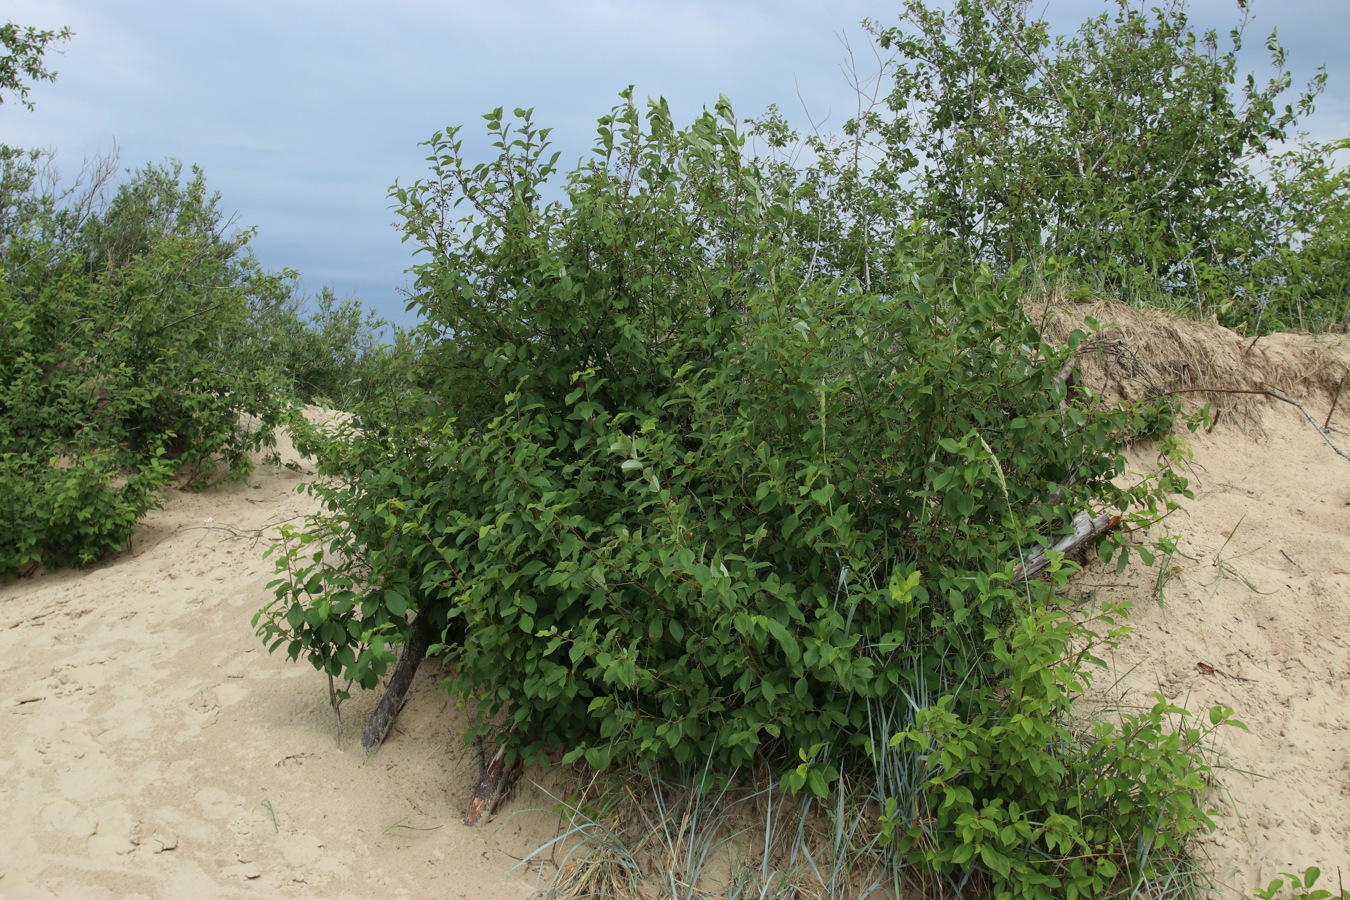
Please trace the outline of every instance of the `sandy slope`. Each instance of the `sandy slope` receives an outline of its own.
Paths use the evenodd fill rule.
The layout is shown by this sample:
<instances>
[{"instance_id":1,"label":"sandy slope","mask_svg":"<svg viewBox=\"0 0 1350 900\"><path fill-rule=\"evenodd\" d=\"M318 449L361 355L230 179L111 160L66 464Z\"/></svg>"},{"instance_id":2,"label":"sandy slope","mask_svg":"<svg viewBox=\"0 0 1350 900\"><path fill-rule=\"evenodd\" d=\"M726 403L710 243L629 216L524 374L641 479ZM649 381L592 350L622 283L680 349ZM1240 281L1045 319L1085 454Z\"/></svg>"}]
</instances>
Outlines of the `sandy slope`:
<instances>
[{"instance_id":1,"label":"sandy slope","mask_svg":"<svg viewBox=\"0 0 1350 900\"><path fill-rule=\"evenodd\" d=\"M1217 429L1183 436L1193 459L1182 467L1196 496L1165 524L1178 541L1179 553L1151 570L1140 566L1116 577L1113 567L1089 566L1075 589L1133 603L1134 636L1111 656L1112 674L1098 679L1099 696L1115 680L1113 699L1146 706L1158 690L1202 720L1211 705L1229 706L1249 730L1223 729L1218 747L1218 791L1209 799L1225 816L1201 847L1220 886L1213 897L1247 897L1279 874L1319 866L1325 872L1319 887L1336 889L1338 867L1350 888L1350 461L1333 450L1299 409L1289 403L1249 393L1177 395L1192 410L1205 400L1221 412ZM1083 367L1085 382L1108 397L1135 397L1164 390L1220 387L1244 392L1270 388L1301 404L1319 426L1330 416L1327 436L1342 453L1350 453L1350 337L1270 335L1253 342L1217 325L1104 303L1060 311L1070 321L1089 315L1108 325L1099 336L1103 354ZM1152 467L1147 447L1134 452L1142 472Z\"/></svg>"},{"instance_id":2,"label":"sandy slope","mask_svg":"<svg viewBox=\"0 0 1350 900\"><path fill-rule=\"evenodd\" d=\"M1181 552L1163 564L1166 579L1159 594L1157 569L1130 570L1120 578L1103 569L1088 571L1078 587L1134 602L1134 635L1110 660L1128 701L1145 704L1157 690L1201 716L1215 703L1230 707L1249 730L1223 729L1219 747L1221 793L1211 799L1226 816L1218 832L1204 841L1214 874L1230 887L1214 896L1253 896L1249 889L1283 873L1320 865L1333 888L1338 865L1350 884L1350 463L1327 446L1295 408L1263 401L1259 434L1231 430L1190 438L1194 459L1187 468L1195 498L1185 503L1188 515L1169 520ZM1350 450L1350 409L1331 433L1338 446Z\"/></svg>"},{"instance_id":3,"label":"sandy slope","mask_svg":"<svg viewBox=\"0 0 1350 900\"><path fill-rule=\"evenodd\" d=\"M312 510L312 501L293 492L302 475L280 467L262 467L247 483L174 496L136 531L134 552L84 572L59 572L0 586L0 897L379 896L505 898L529 896L533 882L514 863L553 834L541 795L525 784L484 830L465 829L459 820L478 766L458 737L459 717L426 668L385 747L368 762L358 749L337 750L321 677L311 669L264 653L248 622L265 599L272 566L259 558L276 525ZM1143 702L1157 689L1198 711L1216 702L1232 706L1251 731L1224 733L1222 785L1237 805L1205 845L1219 878L1244 888L1309 864L1350 869L1350 462L1337 456L1293 408L1260 399L1213 434L1192 437L1194 502L1170 522L1184 552L1168 562L1161 599L1155 570L1088 570L1079 588L1135 602L1137 634L1111 659L1127 697ZM1269 373L1350 371L1350 340L1274 339L1258 353ZM1215 361L1234 350L1232 334L1194 325L1180 353L1207 360L1204 378L1225 377ZM1323 378L1298 384L1277 383L1323 417L1330 404ZM1350 449L1350 390L1332 422L1332 439ZM346 707L352 742L375 698L354 697Z\"/></svg>"}]
</instances>

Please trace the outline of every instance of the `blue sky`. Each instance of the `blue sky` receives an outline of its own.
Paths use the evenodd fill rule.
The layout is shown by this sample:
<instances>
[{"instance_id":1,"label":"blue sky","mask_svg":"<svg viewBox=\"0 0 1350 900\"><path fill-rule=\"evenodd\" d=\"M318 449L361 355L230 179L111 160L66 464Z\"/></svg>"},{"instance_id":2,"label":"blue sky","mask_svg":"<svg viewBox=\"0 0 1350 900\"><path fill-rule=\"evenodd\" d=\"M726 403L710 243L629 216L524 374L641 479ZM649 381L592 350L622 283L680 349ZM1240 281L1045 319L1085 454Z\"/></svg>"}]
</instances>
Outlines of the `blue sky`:
<instances>
[{"instance_id":1,"label":"blue sky","mask_svg":"<svg viewBox=\"0 0 1350 900\"><path fill-rule=\"evenodd\" d=\"M553 141L565 164L583 156L592 141L593 124L631 83L639 97L663 95L681 122L727 94L741 117L757 115L773 102L802 127L808 114L826 129L838 129L853 108L852 94L842 69L850 44L864 67L871 57L860 20L895 21L899 4L856 0L725 0L721 2L582 0L571 2L387 0L379 4L341 0L6 0L6 16L22 25L73 28L76 36L49 60L59 80L33 88L34 113L9 102L0 108L0 142L55 150L61 172L72 176L87 159L116 149L124 169L173 158L202 166L227 215L260 230L253 249L267 267L300 269L307 292L330 284L340 296L355 295L387 317L407 323L398 289L406 284L411 249L400 242L387 192L395 178L410 182L425 171L420 142L447 125L466 124L470 139L479 139L481 114L495 107L534 107L536 123L554 128ZM1248 59L1261 72L1264 37L1277 27L1298 86L1325 62L1331 82L1307 128L1316 140L1350 136L1350 0L1252 0ZM1104 8L1100 0L1043 0L1035 6L1063 31ZM1191 17L1198 27L1228 30L1238 17L1236 0L1192 0Z\"/></svg>"}]
</instances>

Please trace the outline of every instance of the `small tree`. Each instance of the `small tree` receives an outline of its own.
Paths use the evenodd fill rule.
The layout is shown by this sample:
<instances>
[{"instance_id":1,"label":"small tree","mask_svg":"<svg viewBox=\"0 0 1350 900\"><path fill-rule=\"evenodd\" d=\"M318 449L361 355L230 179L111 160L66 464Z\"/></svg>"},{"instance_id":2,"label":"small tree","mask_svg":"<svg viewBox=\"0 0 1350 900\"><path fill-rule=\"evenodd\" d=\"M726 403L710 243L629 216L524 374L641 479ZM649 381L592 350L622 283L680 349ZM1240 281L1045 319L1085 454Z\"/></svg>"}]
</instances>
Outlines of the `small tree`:
<instances>
[{"instance_id":1,"label":"small tree","mask_svg":"<svg viewBox=\"0 0 1350 900\"><path fill-rule=\"evenodd\" d=\"M1262 298L1277 286L1257 263L1282 253L1280 240L1293 214L1262 178L1275 148L1310 111L1326 77L1323 71L1287 106L1279 102L1291 86L1283 50L1273 34L1267 42L1276 75L1263 85L1241 72L1236 58L1245 38L1239 22L1224 43L1215 32L1196 35L1181 0L1147 10L1127 0L1116 0L1070 35L1053 35L1046 21L1034 17L1029 0L958 0L948 10L909 0L898 26L871 29L881 47L895 52L887 66L891 92L846 127L851 139L843 145L818 144L818 175L850 189L856 210L877 210L876 197L891 199L894 212L854 216L865 229L851 240L881 247L898 222L917 219L944 245L955 263L987 263L1004 272L1020 261L1065 264L1073 280L1126 297L1172 297L1204 316L1215 312L1232 324L1256 322ZM803 232L817 227L808 216Z\"/></svg>"}]
</instances>

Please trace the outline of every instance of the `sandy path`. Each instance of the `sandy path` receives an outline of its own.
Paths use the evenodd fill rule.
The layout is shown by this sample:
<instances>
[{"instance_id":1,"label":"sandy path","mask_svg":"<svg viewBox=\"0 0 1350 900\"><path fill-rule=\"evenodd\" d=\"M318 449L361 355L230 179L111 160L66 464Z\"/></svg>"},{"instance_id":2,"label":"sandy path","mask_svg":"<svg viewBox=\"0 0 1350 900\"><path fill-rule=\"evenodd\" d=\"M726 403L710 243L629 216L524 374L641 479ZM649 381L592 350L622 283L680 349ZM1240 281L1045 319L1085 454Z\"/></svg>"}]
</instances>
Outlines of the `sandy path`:
<instances>
[{"instance_id":1,"label":"sandy path","mask_svg":"<svg viewBox=\"0 0 1350 900\"><path fill-rule=\"evenodd\" d=\"M498 848L532 847L549 836L547 816L504 813L482 830L467 830L458 819L478 768L456 731L460 721L428 666L386 746L367 763L358 748L338 751L320 674L266 653L250 628L251 613L265 601L271 565L259 559L267 527L309 511L312 501L293 492L301 476L278 467L262 467L246 485L220 486L200 494L177 494L136 531L134 553L84 572L58 572L0 588L0 880L0 897L81 897L387 896L517 898L531 894L525 872L503 875L516 861ZM357 696L347 704L348 731L356 735L375 698ZM527 795L513 800L515 810L539 801Z\"/></svg>"}]
</instances>

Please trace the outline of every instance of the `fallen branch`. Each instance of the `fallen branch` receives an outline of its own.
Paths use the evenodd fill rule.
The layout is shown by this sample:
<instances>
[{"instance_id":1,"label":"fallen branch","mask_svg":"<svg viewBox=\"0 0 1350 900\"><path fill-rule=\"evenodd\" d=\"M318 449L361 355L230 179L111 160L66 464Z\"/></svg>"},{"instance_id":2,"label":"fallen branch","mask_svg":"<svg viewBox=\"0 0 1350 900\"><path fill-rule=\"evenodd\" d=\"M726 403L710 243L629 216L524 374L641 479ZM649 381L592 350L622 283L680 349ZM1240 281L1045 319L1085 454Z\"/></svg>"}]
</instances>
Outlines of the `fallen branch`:
<instances>
[{"instance_id":1,"label":"fallen branch","mask_svg":"<svg viewBox=\"0 0 1350 900\"><path fill-rule=\"evenodd\" d=\"M1330 408L1322 426L1322 430L1327 430L1338 403L1340 395L1345 383L1345 379L1343 377L1338 383Z\"/></svg>"},{"instance_id":2,"label":"fallen branch","mask_svg":"<svg viewBox=\"0 0 1350 900\"><path fill-rule=\"evenodd\" d=\"M1053 381L1064 388L1064 394L1057 406L1061 412L1067 412L1069 405L1068 401L1072 386L1071 379L1075 373L1077 366L1077 356L1071 356L1057 373Z\"/></svg>"},{"instance_id":3,"label":"fallen branch","mask_svg":"<svg viewBox=\"0 0 1350 900\"><path fill-rule=\"evenodd\" d=\"M1232 389L1210 388L1188 388L1166 391L1157 396L1162 397L1179 394L1192 393L1238 394L1262 395L1291 405L1299 410L1333 451L1343 458L1350 460L1350 455L1335 445L1325 431L1301 404L1289 397L1273 389Z\"/></svg>"},{"instance_id":4,"label":"fallen branch","mask_svg":"<svg viewBox=\"0 0 1350 900\"><path fill-rule=\"evenodd\" d=\"M1119 526L1123 520L1122 516L1104 512L1094 517L1083 510L1074 515L1072 532L1060 538L1048 548L1039 548L1025 557L1015 568L1014 583L1031 580L1050 566L1048 552L1053 551L1060 554L1071 553L1093 537L1110 532ZM1325 431L1300 403L1274 389L1238 389L1186 388L1162 392L1159 397L1188 393L1217 393L1262 395L1291 405L1298 409L1328 445L1340 456L1350 461L1350 455L1335 445ZM1067 364L1055 378L1064 381L1072 370ZM1050 502L1057 503L1064 493L1062 486L1052 497Z\"/></svg>"},{"instance_id":5,"label":"fallen branch","mask_svg":"<svg viewBox=\"0 0 1350 900\"><path fill-rule=\"evenodd\" d=\"M1094 518L1087 511L1080 511L1072 518L1073 532L1061 537L1048 547L1039 547L1020 561L1015 568L1013 583L1019 583L1036 577L1050 566L1049 551L1064 554L1070 553L1095 536L1111 531L1122 522L1122 516L1103 513ZM1057 407L1063 412L1068 410L1068 398L1077 369L1077 357L1072 355L1056 374L1054 381L1064 388L1064 395ZM1045 501L1045 505L1052 506L1060 504L1067 490L1077 484L1078 476L1075 470Z\"/></svg>"},{"instance_id":6,"label":"fallen branch","mask_svg":"<svg viewBox=\"0 0 1350 900\"><path fill-rule=\"evenodd\" d=\"M381 698L371 716L361 738L362 749L369 753L376 749L383 740L406 700L406 696L418 667L425 657L433 636L429 617L419 613L412 623L408 639Z\"/></svg>"},{"instance_id":7,"label":"fallen branch","mask_svg":"<svg viewBox=\"0 0 1350 900\"><path fill-rule=\"evenodd\" d=\"M1096 536L1110 532L1119 526L1124 519L1120 514L1104 513L1094 517L1085 511L1081 511L1074 516L1072 532L1061 537L1048 548L1039 548L1026 556L1015 568L1013 583L1018 583L1032 579L1049 567L1050 563L1049 553L1068 554Z\"/></svg>"}]
</instances>

